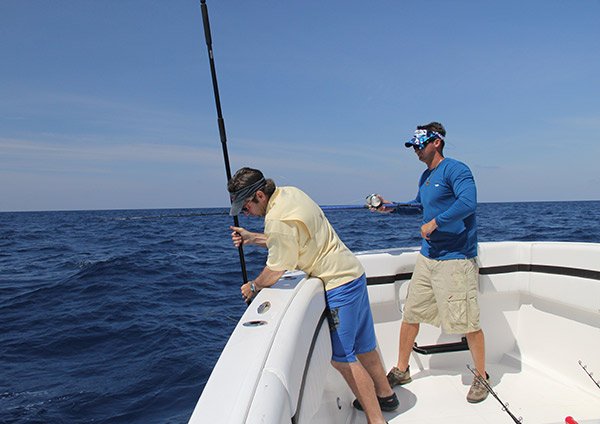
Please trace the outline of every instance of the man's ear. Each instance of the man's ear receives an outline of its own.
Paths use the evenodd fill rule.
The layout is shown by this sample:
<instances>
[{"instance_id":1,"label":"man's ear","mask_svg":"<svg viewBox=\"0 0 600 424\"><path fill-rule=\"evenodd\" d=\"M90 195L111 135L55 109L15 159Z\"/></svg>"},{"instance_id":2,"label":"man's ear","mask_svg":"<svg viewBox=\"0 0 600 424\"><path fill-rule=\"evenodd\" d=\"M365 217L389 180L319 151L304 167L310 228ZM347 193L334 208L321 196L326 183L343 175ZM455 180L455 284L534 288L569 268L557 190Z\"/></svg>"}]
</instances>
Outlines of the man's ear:
<instances>
[{"instance_id":1,"label":"man's ear","mask_svg":"<svg viewBox=\"0 0 600 424\"><path fill-rule=\"evenodd\" d=\"M255 194L256 198L260 201L263 201L267 199L267 197L265 193L261 190L258 190Z\"/></svg>"}]
</instances>

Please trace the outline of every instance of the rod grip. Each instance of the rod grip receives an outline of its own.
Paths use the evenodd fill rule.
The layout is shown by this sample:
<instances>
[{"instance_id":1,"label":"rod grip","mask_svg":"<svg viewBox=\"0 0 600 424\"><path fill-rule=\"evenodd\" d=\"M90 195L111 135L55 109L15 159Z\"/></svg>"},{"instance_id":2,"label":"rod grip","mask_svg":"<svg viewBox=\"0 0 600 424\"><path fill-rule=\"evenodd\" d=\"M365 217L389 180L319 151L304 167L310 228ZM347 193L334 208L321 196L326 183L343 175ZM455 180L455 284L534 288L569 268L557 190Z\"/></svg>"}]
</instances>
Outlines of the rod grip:
<instances>
[{"instance_id":1,"label":"rod grip","mask_svg":"<svg viewBox=\"0 0 600 424\"><path fill-rule=\"evenodd\" d=\"M201 8L203 20L203 24L206 42L207 46L211 47L212 43L212 39L211 34L209 21L207 5L205 0L201 0Z\"/></svg>"},{"instance_id":2,"label":"rod grip","mask_svg":"<svg viewBox=\"0 0 600 424\"><path fill-rule=\"evenodd\" d=\"M223 118L218 118L218 124L220 139L222 143L226 143L227 142L226 137L225 125L224 120Z\"/></svg>"}]
</instances>

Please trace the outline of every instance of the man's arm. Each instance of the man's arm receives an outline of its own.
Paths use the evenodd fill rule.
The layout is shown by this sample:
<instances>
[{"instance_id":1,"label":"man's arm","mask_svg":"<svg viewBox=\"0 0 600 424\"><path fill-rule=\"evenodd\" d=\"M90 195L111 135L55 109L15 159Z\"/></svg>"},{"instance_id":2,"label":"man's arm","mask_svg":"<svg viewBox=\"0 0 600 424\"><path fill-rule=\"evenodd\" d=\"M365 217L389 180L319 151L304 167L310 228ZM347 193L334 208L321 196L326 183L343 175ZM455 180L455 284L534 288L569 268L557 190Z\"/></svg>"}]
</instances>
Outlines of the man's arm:
<instances>
[{"instance_id":1,"label":"man's arm","mask_svg":"<svg viewBox=\"0 0 600 424\"><path fill-rule=\"evenodd\" d=\"M405 202L394 202L387 200L381 195L377 195L381 202L381 206L377 208L369 207L369 210L374 211L385 213L393 212L399 205L416 205L420 204L420 195L421 194L417 193L417 197L415 199Z\"/></svg>"},{"instance_id":2,"label":"man's arm","mask_svg":"<svg viewBox=\"0 0 600 424\"><path fill-rule=\"evenodd\" d=\"M266 235L262 233L254 233L247 230L241 227L230 226L230 229L233 231L231 235L233 243L235 247L239 247L242 242L246 245L253 244L262 247L267 247L266 243L267 239Z\"/></svg>"},{"instance_id":3,"label":"man's arm","mask_svg":"<svg viewBox=\"0 0 600 424\"><path fill-rule=\"evenodd\" d=\"M299 250L296 224L287 222L272 221L266 224L265 231L269 236L269 252L266 265L261 273L255 280L245 284L241 288L242 294L246 300L252 298L258 290L271 286L276 283L286 270L292 270L296 268L299 255ZM267 237L262 233L257 241L264 241L264 245L266 246ZM254 284L254 293L251 289Z\"/></svg>"},{"instance_id":4,"label":"man's arm","mask_svg":"<svg viewBox=\"0 0 600 424\"><path fill-rule=\"evenodd\" d=\"M274 285L283 275L286 271L274 271L265 266L263 270L255 280L247 282L241 286L241 292L243 297L246 302L256 295L261 289Z\"/></svg>"},{"instance_id":5,"label":"man's arm","mask_svg":"<svg viewBox=\"0 0 600 424\"><path fill-rule=\"evenodd\" d=\"M456 200L449 209L437 216L435 219L437 227L443 229L445 225L462 220L476 212L477 200L476 185L472 174L469 168L465 164L460 164L463 166L455 167L450 174L452 188L456 197Z\"/></svg>"}]
</instances>

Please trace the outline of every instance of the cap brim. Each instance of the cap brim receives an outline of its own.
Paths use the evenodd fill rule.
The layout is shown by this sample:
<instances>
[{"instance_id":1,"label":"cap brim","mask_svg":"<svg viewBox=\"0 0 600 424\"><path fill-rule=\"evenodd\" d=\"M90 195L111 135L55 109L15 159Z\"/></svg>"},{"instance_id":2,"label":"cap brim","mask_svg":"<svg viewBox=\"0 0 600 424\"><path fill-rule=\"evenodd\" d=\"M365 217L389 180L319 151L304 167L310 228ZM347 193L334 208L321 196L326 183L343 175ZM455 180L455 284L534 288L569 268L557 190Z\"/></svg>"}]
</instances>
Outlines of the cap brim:
<instances>
[{"instance_id":1,"label":"cap brim","mask_svg":"<svg viewBox=\"0 0 600 424\"><path fill-rule=\"evenodd\" d=\"M242 210L243 206L245 202L245 198L242 198L235 201L233 201L230 210L229 215L231 216L235 216L239 215Z\"/></svg>"},{"instance_id":2,"label":"cap brim","mask_svg":"<svg viewBox=\"0 0 600 424\"><path fill-rule=\"evenodd\" d=\"M413 147L415 144L410 141L409 142L405 142L405 147L410 148L408 147Z\"/></svg>"},{"instance_id":3,"label":"cap brim","mask_svg":"<svg viewBox=\"0 0 600 424\"><path fill-rule=\"evenodd\" d=\"M266 182L264 178L260 178L259 180L235 192L230 194L231 201L232 203L230 211L230 215L233 216L239 215L243 208L243 206L247 200L251 198Z\"/></svg>"}]
</instances>

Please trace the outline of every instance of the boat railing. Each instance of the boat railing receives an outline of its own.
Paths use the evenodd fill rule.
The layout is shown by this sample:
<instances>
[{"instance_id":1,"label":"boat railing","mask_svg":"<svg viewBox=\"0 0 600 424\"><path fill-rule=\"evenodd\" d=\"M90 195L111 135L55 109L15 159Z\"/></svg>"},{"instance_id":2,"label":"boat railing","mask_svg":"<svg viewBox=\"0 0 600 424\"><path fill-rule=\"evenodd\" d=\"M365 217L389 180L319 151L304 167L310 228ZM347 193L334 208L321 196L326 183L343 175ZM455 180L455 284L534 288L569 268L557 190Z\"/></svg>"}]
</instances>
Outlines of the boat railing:
<instances>
[{"instance_id":1,"label":"boat railing","mask_svg":"<svg viewBox=\"0 0 600 424\"><path fill-rule=\"evenodd\" d=\"M325 305L322 281L313 278L305 279L304 273L288 273L275 285L259 293L242 316L215 366L189 422L194 423L216 422L223 423L244 423L289 421L298 411L301 397L306 404L307 396L301 396L300 392L307 384L306 372L311 355L320 355L327 359L315 362L325 363L328 367L331 353L328 332L324 333L327 343L323 343L323 331L327 326L324 316ZM223 403L223 399L227 399L227 407L216 408L215 405ZM315 347L317 340L322 341ZM326 346L324 353L322 345Z\"/></svg>"}]
</instances>

